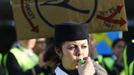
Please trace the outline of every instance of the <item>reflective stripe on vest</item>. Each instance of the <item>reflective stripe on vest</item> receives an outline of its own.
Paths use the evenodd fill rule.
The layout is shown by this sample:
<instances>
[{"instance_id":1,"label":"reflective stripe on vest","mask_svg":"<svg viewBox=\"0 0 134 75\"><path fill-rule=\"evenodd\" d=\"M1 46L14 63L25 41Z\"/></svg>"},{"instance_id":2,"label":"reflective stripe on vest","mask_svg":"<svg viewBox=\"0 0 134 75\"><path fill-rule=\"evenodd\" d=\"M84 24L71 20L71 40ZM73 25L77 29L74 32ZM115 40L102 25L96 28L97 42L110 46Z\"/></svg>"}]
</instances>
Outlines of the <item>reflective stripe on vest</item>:
<instances>
[{"instance_id":1,"label":"reflective stripe on vest","mask_svg":"<svg viewBox=\"0 0 134 75\"><path fill-rule=\"evenodd\" d=\"M34 53L32 57L33 58L35 59L31 59L29 55L28 57L28 54L27 54L23 51L18 48L13 48L13 50L12 48L10 52L13 53L13 54L17 60L18 64L19 64L23 71L24 72L30 69L34 68L34 66L38 64L39 59L38 58Z\"/></svg>"},{"instance_id":2,"label":"reflective stripe on vest","mask_svg":"<svg viewBox=\"0 0 134 75\"><path fill-rule=\"evenodd\" d=\"M125 67L125 75L129 75L128 71L127 58L127 51L126 53L127 49L127 45L124 49L123 54L124 63Z\"/></svg>"},{"instance_id":3,"label":"reflective stripe on vest","mask_svg":"<svg viewBox=\"0 0 134 75\"><path fill-rule=\"evenodd\" d=\"M104 57L104 59L103 60L109 70L112 70L113 68L114 63L114 59L113 59L110 57Z\"/></svg>"},{"instance_id":4,"label":"reflective stripe on vest","mask_svg":"<svg viewBox=\"0 0 134 75\"><path fill-rule=\"evenodd\" d=\"M4 69L3 67L4 71L4 75L9 75L8 72L6 64L7 62L6 63L7 58L7 54L6 53L3 57L3 61L4 65L3 63Z\"/></svg>"},{"instance_id":5,"label":"reflective stripe on vest","mask_svg":"<svg viewBox=\"0 0 134 75\"><path fill-rule=\"evenodd\" d=\"M119 75L125 75L125 70L122 70Z\"/></svg>"},{"instance_id":6,"label":"reflective stripe on vest","mask_svg":"<svg viewBox=\"0 0 134 75\"><path fill-rule=\"evenodd\" d=\"M111 57L104 57L101 55L99 55L98 58L99 63L102 64L103 67L106 67L110 70L112 70L113 66L115 62L113 58Z\"/></svg>"},{"instance_id":7,"label":"reflective stripe on vest","mask_svg":"<svg viewBox=\"0 0 134 75\"><path fill-rule=\"evenodd\" d=\"M133 75L134 69L134 62L133 60L130 64L129 69L129 75Z\"/></svg>"}]
</instances>

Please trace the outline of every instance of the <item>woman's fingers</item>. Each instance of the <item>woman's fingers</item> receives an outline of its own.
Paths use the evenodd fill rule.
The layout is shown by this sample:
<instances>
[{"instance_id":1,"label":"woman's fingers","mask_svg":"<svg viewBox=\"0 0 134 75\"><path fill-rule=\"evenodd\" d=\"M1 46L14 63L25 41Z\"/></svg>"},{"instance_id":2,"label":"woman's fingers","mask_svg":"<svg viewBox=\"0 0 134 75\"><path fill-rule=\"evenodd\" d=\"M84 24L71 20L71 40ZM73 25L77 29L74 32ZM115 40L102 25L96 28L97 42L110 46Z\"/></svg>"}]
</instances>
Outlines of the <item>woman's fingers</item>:
<instances>
[{"instance_id":1,"label":"woman's fingers","mask_svg":"<svg viewBox=\"0 0 134 75\"><path fill-rule=\"evenodd\" d=\"M78 63L78 71L80 75L93 75L95 73L95 69L94 68L93 63L90 57L87 57L82 59L86 62L83 64Z\"/></svg>"}]
</instances>

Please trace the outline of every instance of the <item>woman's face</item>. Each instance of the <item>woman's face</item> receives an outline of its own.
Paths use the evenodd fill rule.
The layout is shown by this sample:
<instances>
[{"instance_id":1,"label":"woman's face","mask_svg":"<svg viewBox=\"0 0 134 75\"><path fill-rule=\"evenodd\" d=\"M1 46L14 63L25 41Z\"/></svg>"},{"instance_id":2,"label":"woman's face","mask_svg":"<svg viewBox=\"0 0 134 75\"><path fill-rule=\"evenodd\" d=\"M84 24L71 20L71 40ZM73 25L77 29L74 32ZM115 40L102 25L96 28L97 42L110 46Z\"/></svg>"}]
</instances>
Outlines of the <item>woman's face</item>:
<instances>
[{"instance_id":1,"label":"woman's face","mask_svg":"<svg viewBox=\"0 0 134 75\"><path fill-rule=\"evenodd\" d=\"M21 40L19 41L23 47L30 49L31 49L35 46L36 40L37 39L30 39L28 40Z\"/></svg>"},{"instance_id":2,"label":"woman's face","mask_svg":"<svg viewBox=\"0 0 134 75\"><path fill-rule=\"evenodd\" d=\"M41 38L37 39L37 40L33 49L35 52L35 53L39 54L43 52L44 52L46 44L45 43L45 38Z\"/></svg>"},{"instance_id":3,"label":"woman's face","mask_svg":"<svg viewBox=\"0 0 134 75\"><path fill-rule=\"evenodd\" d=\"M113 49L114 53L117 57L118 58L122 57L123 52L125 45L126 45L124 41L119 41L115 46Z\"/></svg>"},{"instance_id":4,"label":"woman's face","mask_svg":"<svg viewBox=\"0 0 134 75\"><path fill-rule=\"evenodd\" d=\"M65 69L69 70L73 70L77 68L78 66L77 67L78 60L85 58L83 57L88 57L89 51L88 47L88 43L87 39L83 40L71 41L67 41L63 43L61 47L62 49L62 58L61 56L62 63Z\"/></svg>"}]
</instances>

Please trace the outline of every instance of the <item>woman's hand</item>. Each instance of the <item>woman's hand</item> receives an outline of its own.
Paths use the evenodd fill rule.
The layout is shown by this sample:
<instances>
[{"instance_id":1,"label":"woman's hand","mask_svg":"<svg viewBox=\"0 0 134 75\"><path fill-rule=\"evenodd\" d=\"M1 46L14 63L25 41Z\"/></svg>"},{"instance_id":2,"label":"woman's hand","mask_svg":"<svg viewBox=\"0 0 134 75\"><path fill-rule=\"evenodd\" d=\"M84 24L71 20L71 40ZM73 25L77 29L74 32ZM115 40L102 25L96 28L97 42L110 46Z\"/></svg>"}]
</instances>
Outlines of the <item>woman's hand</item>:
<instances>
[{"instance_id":1,"label":"woman's hand","mask_svg":"<svg viewBox=\"0 0 134 75\"><path fill-rule=\"evenodd\" d=\"M93 65L93 63L90 57L85 57L87 58L82 59L86 62L83 64L78 63L78 69L79 75L94 75L95 71L95 69Z\"/></svg>"}]
</instances>

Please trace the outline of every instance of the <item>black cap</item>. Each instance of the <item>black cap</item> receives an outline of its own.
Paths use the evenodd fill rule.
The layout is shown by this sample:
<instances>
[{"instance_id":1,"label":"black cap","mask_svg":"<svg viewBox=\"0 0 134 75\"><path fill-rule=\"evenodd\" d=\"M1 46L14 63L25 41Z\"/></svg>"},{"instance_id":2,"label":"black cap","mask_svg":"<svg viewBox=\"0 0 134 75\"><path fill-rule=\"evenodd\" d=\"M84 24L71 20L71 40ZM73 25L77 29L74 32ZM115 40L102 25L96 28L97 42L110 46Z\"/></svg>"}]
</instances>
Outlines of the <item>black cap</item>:
<instances>
[{"instance_id":1,"label":"black cap","mask_svg":"<svg viewBox=\"0 0 134 75\"><path fill-rule=\"evenodd\" d=\"M55 42L56 44L60 43L64 41L70 41L79 40L88 39L88 25L86 24L70 23L64 23L62 24L56 25L55 28Z\"/></svg>"}]
</instances>

